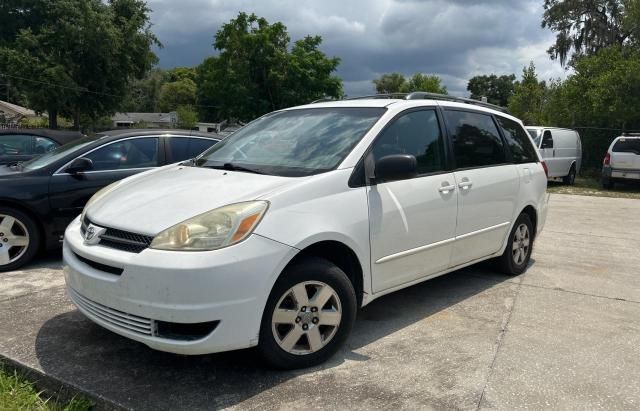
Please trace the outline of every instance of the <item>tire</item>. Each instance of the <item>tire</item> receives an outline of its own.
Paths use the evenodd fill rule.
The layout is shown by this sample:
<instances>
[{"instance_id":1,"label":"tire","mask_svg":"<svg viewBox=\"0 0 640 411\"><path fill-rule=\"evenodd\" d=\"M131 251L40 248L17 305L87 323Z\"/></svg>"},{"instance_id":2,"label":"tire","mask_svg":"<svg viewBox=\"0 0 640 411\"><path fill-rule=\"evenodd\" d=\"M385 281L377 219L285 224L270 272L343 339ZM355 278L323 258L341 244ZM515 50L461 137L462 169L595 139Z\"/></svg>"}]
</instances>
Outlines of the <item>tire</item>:
<instances>
[{"instance_id":1,"label":"tire","mask_svg":"<svg viewBox=\"0 0 640 411\"><path fill-rule=\"evenodd\" d=\"M347 339L355 322L357 307L357 299L352 283L341 269L325 259L314 257L308 257L285 269L273 288L266 304L261 323L258 349L267 363L276 368L283 369L293 369L310 367L324 362L337 352ZM313 305L314 299L320 297L327 302L319 308ZM282 322L277 321L275 313L277 308ZM305 303L303 293L307 295Z\"/></svg>"},{"instance_id":2,"label":"tire","mask_svg":"<svg viewBox=\"0 0 640 411\"><path fill-rule=\"evenodd\" d=\"M533 225L528 215L523 213L519 216L510 233L508 238L507 247L501 257L499 257L499 263L501 271L509 275L519 275L526 271L529 262L533 247L534 241ZM516 252L516 244L518 248Z\"/></svg>"},{"instance_id":3,"label":"tire","mask_svg":"<svg viewBox=\"0 0 640 411\"><path fill-rule=\"evenodd\" d=\"M574 185L575 183L576 174L577 174L575 165L576 164L572 165L568 175L564 177L563 178L563 183L567 185Z\"/></svg>"},{"instance_id":4,"label":"tire","mask_svg":"<svg viewBox=\"0 0 640 411\"><path fill-rule=\"evenodd\" d=\"M15 270L19 268L31 260L39 250L40 240L40 232L34 220L29 216L23 212L9 207L0 207L0 272L5 272Z\"/></svg>"}]
</instances>

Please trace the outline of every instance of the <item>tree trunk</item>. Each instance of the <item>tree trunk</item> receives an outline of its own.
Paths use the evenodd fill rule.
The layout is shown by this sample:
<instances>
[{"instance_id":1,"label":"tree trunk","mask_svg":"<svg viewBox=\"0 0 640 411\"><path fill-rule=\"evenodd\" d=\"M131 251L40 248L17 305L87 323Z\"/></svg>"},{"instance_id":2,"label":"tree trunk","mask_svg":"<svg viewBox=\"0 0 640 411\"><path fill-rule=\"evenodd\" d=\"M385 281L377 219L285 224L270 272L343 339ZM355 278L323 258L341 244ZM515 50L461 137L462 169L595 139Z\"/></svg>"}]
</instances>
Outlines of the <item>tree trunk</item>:
<instances>
[{"instance_id":1,"label":"tree trunk","mask_svg":"<svg viewBox=\"0 0 640 411\"><path fill-rule=\"evenodd\" d=\"M74 113L74 129L76 130L80 130L80 112L77 108Z\"/></svg>"},{"instance_id":2,"label":"tree trunk","mask_svg":"<svg viewBox=\"0 0 640 411\"><path fill-rule=\"evenodd\" d=\"M49 127L51 129L56 129L58 128L57 121L57 109L47 109L48 113Z\"/></svg>"}]
</instances>

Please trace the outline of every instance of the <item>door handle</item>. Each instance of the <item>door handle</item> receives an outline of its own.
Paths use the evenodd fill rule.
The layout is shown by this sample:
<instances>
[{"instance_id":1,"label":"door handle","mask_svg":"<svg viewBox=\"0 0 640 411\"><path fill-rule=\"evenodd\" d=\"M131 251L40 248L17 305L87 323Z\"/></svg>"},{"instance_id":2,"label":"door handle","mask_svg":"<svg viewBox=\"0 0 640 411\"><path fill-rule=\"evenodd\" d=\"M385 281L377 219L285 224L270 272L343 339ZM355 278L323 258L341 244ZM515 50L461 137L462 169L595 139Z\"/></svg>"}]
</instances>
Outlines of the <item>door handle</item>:
<instances>
[{"instance_id":1,"label":"door handle","mask_svg":"<svg viewBox=\"0 0 640 411\"><path fill-rule=\"evenodd\" d=\"M438 189L439 192L442 193L446 194L450 192L455 190L455 186L453 185L445 185L447 186L443 186Z\"/></svg>"},{"instance_id":2,"label":"door handle","mask_svg":"<svg viewBox=\"0 0 640 411\"><path fill-rule=\"evenodd\" d=\"M464 181L458 184L459 188L463 190L467 190L471 188L472 186L472 182L468 181Z\"/></svg>"}]
</instances>

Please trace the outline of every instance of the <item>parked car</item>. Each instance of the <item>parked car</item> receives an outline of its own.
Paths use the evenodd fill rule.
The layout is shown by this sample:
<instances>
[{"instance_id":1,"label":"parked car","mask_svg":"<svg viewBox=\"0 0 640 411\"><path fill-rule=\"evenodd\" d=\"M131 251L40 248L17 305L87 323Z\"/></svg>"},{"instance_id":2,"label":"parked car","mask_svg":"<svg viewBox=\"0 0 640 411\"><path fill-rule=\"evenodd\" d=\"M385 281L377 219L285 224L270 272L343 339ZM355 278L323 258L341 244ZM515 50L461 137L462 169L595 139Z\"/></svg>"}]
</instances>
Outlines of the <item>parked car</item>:
<instances>
[{"instance_id":1,"label":"parked car","mask_svg":"<svg viewBox=\"0 0 640 411\"><path fill-rule=\"evenodd\" d=\"M142 171L191 158L209 148L219 140L210 134L175 130L127 130L107 132L93 137L85 137L59 147L30 161L11 166L0 166L0 271L14 270L30 260L42 248L53 248L60 245L65 228L81 211L88 199L104 186ZM179 192L179 188L173 186L172 190Z\"/></svg>"},{"instance_id":2,"label":"parked car","mask_svg":"<svg viewBox=\"0 0 640 411\"><path fill-rule=\"evenodd\" d=\"M616 182L629 181L640 181L640 134L630 134L615 138L611 144L606 154L603 162L602 177L603 188L612 189Z\"/></svg>"},{"instance_id":3,"label":"parked car","mask_svg":"<svg viewBox=\"0 0 640 411\"><path fill-rule=\"evenodd\" d=\"M540 151L542 158L547 165L549 178L554 179L561 178L565 184L573 185L577 174L580 170L582 159L582 146L580 137L578 131L558 128L534 127L527 127L527 129Z\"/></svg>"},{"instance_id":4,"label":"parked car","mask_svg":"<svg viewBox=\"0 0 640 411\"><path fill-rule=\"evenodd\" d=\"M0 132L0 165L11 164L29 160L37 156L51 151L57 147L78 139L84 136L78 131L64 131L44 129L2 129Z\"/></svg>"},{"instance_id":5,"label":"parked car","mask_svg":"<svg viewBox=\"0 0 640 411\"><path fill-rule=\"evenodd\" d=\"M107 329L158 350L184 354L200 354L258 346L266 360L277 367L292 368L316 365L335 353L349 336L358 308L386 294L486 259L495 258L506 273L516 275L526 271L534 242L546 219L547 201L545 167L520 120L480 103L444 101L453 97L413 92L404 99L360 99L312 104L271 113L249 124L192 161L160 168L112 184L93 196L81 215L66 229L63 252L65 278L70 298L84 315Z\"/></svg>"}]
</instances>

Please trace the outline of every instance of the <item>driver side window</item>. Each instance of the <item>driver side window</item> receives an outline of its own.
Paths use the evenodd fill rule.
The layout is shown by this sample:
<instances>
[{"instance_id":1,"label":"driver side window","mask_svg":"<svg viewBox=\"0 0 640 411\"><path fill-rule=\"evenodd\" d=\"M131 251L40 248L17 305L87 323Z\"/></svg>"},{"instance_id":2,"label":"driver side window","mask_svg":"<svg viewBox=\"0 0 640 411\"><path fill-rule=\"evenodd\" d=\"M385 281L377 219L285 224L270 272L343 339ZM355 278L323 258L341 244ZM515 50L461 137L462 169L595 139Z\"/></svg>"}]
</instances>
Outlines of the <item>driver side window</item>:
<instances>
[{"instance_id":1,"label":"driver side window","mask_svg":"<svg viewBox=\"0 0 640 411\"><path fill-rule=\"evenodd\" d=\"M415 156L417 160L417 169L418 175L422 175L437 172L444 170L444 142L435 110L421 110L407 113L396 119L390 126L386 128L374 143L372 153L375 161L389 155L406 154Z\"/></svg>"},{"instance_id":2,"label":"driver side window","mask_svg":"<svg viewBox=\"0 0 640 411\"><path fill-rule=\"evenodd\" d=\"M548 130L544 132L544 133L541 145L541 149L549 148L553 148L554 146L553 140L551 132Z\"/></svg>"},{"instance_id":3,"label":"driver side window","mask_svg":"<svg viewBox=\"0 0 640 411\"><path fill-rule=\"evenodd\" d=\"M112 143L82 157L92 160L93 164L91 171L102 171L141 168L148 168L158 166L158 137L150 138L139 138L120 141Z\"/></svg>"}]
</instances>

